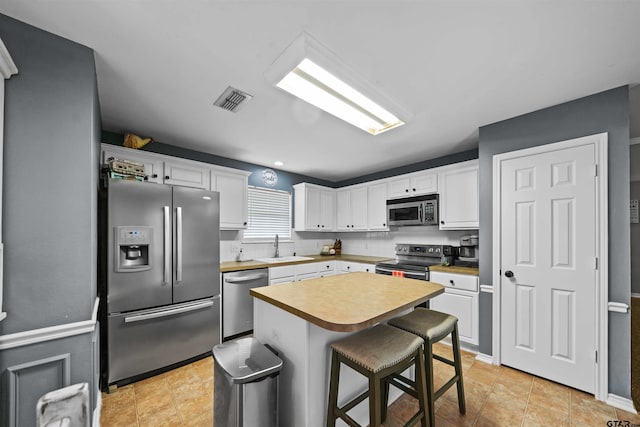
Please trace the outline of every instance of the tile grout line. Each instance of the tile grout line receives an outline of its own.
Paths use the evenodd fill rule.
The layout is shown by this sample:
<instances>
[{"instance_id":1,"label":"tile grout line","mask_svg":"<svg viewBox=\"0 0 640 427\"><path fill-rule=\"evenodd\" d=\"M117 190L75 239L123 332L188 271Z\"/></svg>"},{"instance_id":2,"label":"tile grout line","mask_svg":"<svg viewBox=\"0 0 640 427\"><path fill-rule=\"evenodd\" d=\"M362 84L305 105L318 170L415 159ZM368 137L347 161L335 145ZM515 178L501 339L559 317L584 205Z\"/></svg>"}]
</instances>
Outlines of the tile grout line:
<instances>
[{"instance_id":1,"label":"tile grout line","mask_svg":"<svg viewBox=\"0 0 640 427\"><path fill-rule=\"evenodd\" d=\"M489 398L498 380L494 378L494 379L493 383L492 383L489 391L483 401L479 411L472 423L472 426L475 426L477 424ZM476 363L474 360L474 362L469 368L469 369ZM499 367L498 365L498 372L501 368L500 365ZM485 362L480 362L483 363ZM465 398L466 400L466 395Z\"/></svg>"},{"instance_id":2,"label":"tile grout line","mask_svg":"<svg viewBox=\"0 0 640 427\"><path fill-rule=\"evenodd\" d=\"M532 376L530 388L527 397L523 414L523 417L521 422L521 426L524 426L526 420L526 416L529 404L529 402L535 381L536 376Z\"/></svg>"}]
</instances>

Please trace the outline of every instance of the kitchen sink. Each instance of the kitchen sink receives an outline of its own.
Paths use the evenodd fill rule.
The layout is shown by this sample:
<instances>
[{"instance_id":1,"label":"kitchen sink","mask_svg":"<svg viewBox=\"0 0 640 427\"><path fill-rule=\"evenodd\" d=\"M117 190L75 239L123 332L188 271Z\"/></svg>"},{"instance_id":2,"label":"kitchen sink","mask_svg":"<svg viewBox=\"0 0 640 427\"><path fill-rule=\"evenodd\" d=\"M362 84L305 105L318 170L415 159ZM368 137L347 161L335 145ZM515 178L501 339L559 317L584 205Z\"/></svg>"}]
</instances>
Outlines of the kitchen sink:
<instances>
[{"instance_id":1,"label":"kitchen sink","mask_svg":"<svg viewBox=\"0 0 640 427\"><path fill-rule=\"evenodd\" d=\"M284 256L282 257L260 258L256 258L255 261L271 264L274 263L294 262L310 260L314 259L310 257L298 256Z\"/></svg>"}]
</instances>

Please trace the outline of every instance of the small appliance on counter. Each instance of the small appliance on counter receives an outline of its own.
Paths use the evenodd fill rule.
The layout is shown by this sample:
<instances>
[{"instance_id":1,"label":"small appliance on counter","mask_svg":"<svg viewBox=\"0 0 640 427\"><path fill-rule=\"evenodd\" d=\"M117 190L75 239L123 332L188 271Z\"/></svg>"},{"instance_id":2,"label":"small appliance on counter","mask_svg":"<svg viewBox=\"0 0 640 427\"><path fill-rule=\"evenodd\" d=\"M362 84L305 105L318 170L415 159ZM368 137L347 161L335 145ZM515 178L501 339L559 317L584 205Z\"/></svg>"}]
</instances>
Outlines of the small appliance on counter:
<instances>
[{"instance_id":1,"label":"small appliance on counter","mask_svg":"<svg viewBox=\"0 0 640 427\"><path fill-rule=\"evenodd\" d=\"M478 242L478 235L463 235L460 239L459 258L454 260L454 265L473 267L477 268L479 259Z\"/></svg>"}]
</instances>

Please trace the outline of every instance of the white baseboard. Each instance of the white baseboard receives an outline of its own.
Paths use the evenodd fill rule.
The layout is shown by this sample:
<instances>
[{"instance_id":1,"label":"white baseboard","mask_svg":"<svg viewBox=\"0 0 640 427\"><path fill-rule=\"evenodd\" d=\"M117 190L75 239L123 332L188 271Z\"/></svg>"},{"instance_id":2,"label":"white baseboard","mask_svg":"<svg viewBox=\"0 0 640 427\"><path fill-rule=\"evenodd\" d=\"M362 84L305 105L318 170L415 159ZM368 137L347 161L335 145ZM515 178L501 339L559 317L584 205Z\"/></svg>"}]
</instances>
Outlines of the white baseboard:
<instances>
[{"instance_id":1,"label":"white baseboard","mask_svg":"<svg viewBox=\"0 0 640 427\"><path fill-rule=\"evenodd\" d=\"M607 397L606 404L633 414L638 414L635 408L632 400L618 396L614 394L609 393Z\"/></svg>"},{"instance_id":2,"label":"white baseboard","mask_svg":"<svg viewBox=\"0 0 640 427\"><path fill-rule=\"evenodd\" d=\"M489 364L494 364L493 361L493 356L481 353L478 353L476 357L476 360Z\"/></svg>"},{"instance_id":3,"label":"white baseboard","mask_svg":"<svg viewBox=\"0 0 640 427\"><path fill-rule=\"evenodd\" d=\"M96 405L94 411L93 410L92 422L91 426L94 427L100 427L100 420L102 404L102 399L100 389L99 387L96 387Z\"/></svg>"}]
</instances>

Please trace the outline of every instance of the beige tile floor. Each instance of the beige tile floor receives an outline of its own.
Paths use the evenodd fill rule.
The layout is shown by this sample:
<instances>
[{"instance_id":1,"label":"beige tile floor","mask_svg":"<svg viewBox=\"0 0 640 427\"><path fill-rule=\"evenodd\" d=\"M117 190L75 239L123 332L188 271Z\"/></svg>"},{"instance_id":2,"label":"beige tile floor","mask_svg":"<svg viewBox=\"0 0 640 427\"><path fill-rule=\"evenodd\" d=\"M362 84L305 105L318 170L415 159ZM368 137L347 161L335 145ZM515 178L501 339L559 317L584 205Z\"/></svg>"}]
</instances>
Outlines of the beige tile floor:
<instances>
[{"instance_id":1,"label":"beige tile floor","mask_svg":"<svg viewBox=\"0 0 640 427\"><path fill-rule=\"evenodd\" d=\"M476 360L474 354L463 352L463 370L467 410L465 415L461 415L458 410L455 387L435 403L437 427L479 426L553 426L627 426L640 425L640 415L631 414L614 408L596 400L590 395L507 367L492 366ZM213 426L213 363L210 357L166 373L123 387L112 393L102 395L103 403L101 422L102 427L185 426ZM387 426L400 426L418 410L415 400L405 395L392 404L388 412ZM436 386L444 383L453 368L436 361L434 379ZM451 358L451 348L438 343L435 352ZM614 420L629 422L614 424Z\"/></svg>"}]
</instances>

